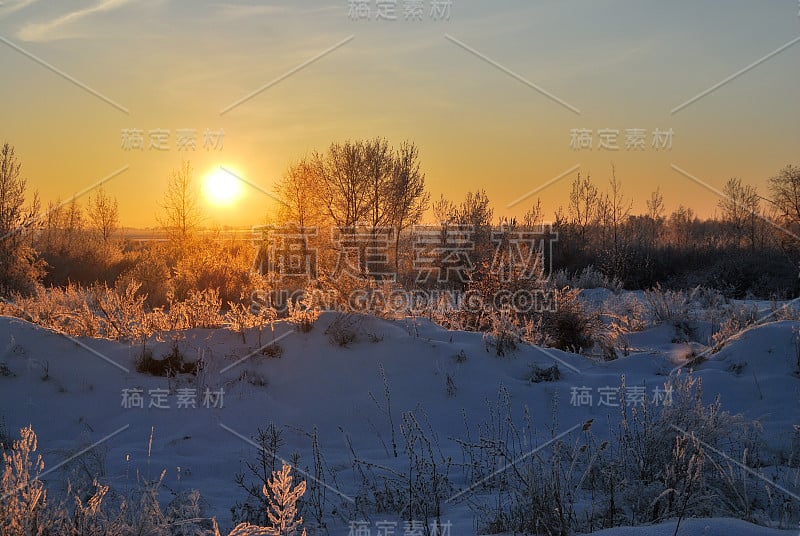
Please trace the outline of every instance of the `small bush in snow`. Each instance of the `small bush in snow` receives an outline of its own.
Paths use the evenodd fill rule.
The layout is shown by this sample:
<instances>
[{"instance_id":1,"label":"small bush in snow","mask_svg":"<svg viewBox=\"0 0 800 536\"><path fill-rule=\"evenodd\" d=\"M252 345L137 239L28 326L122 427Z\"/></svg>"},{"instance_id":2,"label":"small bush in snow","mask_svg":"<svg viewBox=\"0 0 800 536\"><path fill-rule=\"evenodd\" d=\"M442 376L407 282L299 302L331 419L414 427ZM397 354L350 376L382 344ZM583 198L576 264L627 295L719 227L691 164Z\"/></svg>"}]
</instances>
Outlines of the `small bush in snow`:
<instances>
[{"instance_id":1,"label":"small bush in snow","mask_svg":"<svg viewBox=\"0 0 800 536\"><path fill-rule=\"evenodd\" d=\"M138 372L162 377L173 377L177 374L197 374L199 365L197 361L190 362L186 360L177 343L172 346L169 353L164 356L160 359L153 358L152 351L146 349L139 358L136 363L136 369Z\"/></svg>"},{"instance_id":2,"label":"small bush in snow","mask_svg":"<svg viewBox=\"0 0 800 536\"><path fill-rule=\"evenodd\" d=\"M690 310L690 299L684 291L662 290L659 285L654 288L644 292L645 298L649 308L650 317L654 322L659 323L686 320L689 318Z\"/></svg>"},{"instance_id":3,"label":"small bush in snow","mask_svg":"<svg viewBox=\"0 0 800 536\"><path fill-rule=\"evenodd\" d=\"M278 344L273 342L268 345L264 346L261 350L261 354L271 358L280 358L283 354L283 347Z\"/></svg>"},{"instance_id":4,"label":"small bush in snow","mask_svg":"<svg viewBox=\"0 0 800 536\"><path fill-rule=\"evenodd\" d=\"M609 321L609 329L620 334L624 334L641 331L647 328L646 316L647 312L645 306L635 295L629 293L625 293L620 295L613 295L608 298L603 305L603 310L600 312L603 317Z\"/></svg>"},{"instance_id":5,"label":"small bush in snow","mask_svg":"<svg viewBox=\"0 0 800 536\"><path fill-rule=\"evenodd\" d=\"M446 373L445 377L446 379L446 393L449 398L451 398L455 396L458 390L453 376L451 373Z\"/></svg>"},{"instance_id":6,"label":"small bush in snow","mask_svg":"<svg viewBox=\"0 0 800 536\"><path fill-rule=\"evenodd\" d=\"M547 367L541 367L537 364L533 364L529 379L532 383L551 382L557 381L561 378L561 374L557 364Z\"/></svg>"},{"instance_id":7,"label":"small bush in snow","mask_svg":"<svg viewBox=\"0 0 800 536\"><path fill-rule=\"evenodd\" d=\"M496 356L503 357L517 349L517 345L522 339L521 330L514 316L508 311L492 312L489 314L490 330L484 334L484 340L487 351L492 348Z\"/></svg>"},{"instance_id":8,"label":"small bush in snow","mask_svg":"<svg viewBox=\"0 0 800 536\"><path fill-rule=\"evenodd\" d=\"M341 313L337 315L328 327L325 332L328 335L331 342L341 347L346 347L355 342L358 337L358 330L362 320L361 315Z\"/></svg>"},{"instance_id":9,"label":"small bush in snow","mask_svg":"<svg viewBox=\"0 0 800 536\"><path fill-rule=\"evenodd\" d=\"M282 429L271 423L265 428L259 428L254 439L258 446L255 461L243 461L247 471L236 474L235 479L236 485L247 493L244 502L238 502L232 509L234 520L259 525L265 525L268 521L267 515L268 505L267 497L262 492L262 488L269 484L271 475L277 470L279 460L278 452L285 442Z\"/></svg>"},{"instance_id":10,"label":"small bush in snow","mask_svg":"<svg viewBox=\"0 0 800 536\"><path fill-rule=\"evenodd\" d=\"M741 332L749 326L754 325L758 320L758 310L755 303L750 308L744 305L734 306L728 311L728 317L721 323L719 328L711 337L711 341L715 351L718 351L730 339Z\"/></svg>"},{"instance_id":11,"label":"small bush in snow","mask_svg":"<svg viewBox=\"0 0 800 536\"><path fill-rule=\"evenodd\" d=\"M301 480L296 486L291 473L291 466L284 463L279 471L273 471L267 483L263 485L262 492L267 501L266 514L269 526L263 527L244 522L238 525L230 532L228 536L254 536L258 535L271 536L306 536L306 530L302 529L303 519L299 515L297 504L299 500L304 494L306 490L306 482Z\"/></svg>"},{"instance_id":12,"label":"small bush in snow","mask_svg":"<svg viewBox=\"0 0 800 536\"><path fill-rule=\"evenodd\" d=\"M20 439L14 441L11 451L2 453L3 467L2 479L0 485L0 534L11 536L26 536L40 533L46 526L45 509L46 493L43 482L38 478L44 469L44 464L41 455L37 454L37 436L30 426L20 430Z\"/></svg>"},{"instance_id":13,"label":"small bush in snow","mask_svg":"<svg viewBox=\"0 0 800 536\"><path fill-rule=\"evenodd\" d=\"M309 333L313 328L314 324L319 316L319 310L312 304L312 294L308 293L302 302L297 303L293 303L290 299L287 303L289 323L293 326L296 331L303 333Z\"/></svg>"},{"instance_id":14,"label":"small bush in snow","mask_svg":"<svg viewBox=\"0 0 800 536\"><path fill-rule=\"evenodd\" d=\"M551 275L551 280L554 285L560 288L569 286L573 288L586 289L605 288L617 292L623 288L623 283L617 277L610 277L590 265L583 269L582 271L571 274L565 269L560 269Z\"/></svg>"},{"instance_id":15,"label":"small bush in snow","mask_svg":"<svg viewBox=\"0 0 800 536\"><path fill-rule=\"evenodd\" d=\"M533 344L545 344L562 350L577 352L591 348L594 344L600 328L600 320L597 314L589 312L579 299L580 289L566 288L554 291L555 310L543 312L539 322L535 329L537 333Z\"/></svg>"}]
</instances>

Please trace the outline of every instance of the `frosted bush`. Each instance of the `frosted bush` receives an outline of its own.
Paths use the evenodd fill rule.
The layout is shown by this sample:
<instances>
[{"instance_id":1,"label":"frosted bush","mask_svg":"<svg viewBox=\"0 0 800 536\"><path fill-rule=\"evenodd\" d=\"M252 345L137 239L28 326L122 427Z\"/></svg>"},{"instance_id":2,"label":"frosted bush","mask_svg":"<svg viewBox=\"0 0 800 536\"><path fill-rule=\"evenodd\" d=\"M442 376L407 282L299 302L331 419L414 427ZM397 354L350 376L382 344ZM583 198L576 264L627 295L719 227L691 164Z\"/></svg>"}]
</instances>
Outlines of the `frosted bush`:
<instances>
[{"instance_id":1,"label":"frosted bush","mask_svg":"<svg viewBox=\"0 0 800 536\"><path fill-rule=\"evenodd\" d=\"M238 525L227 536L254 536L258 535L269 536L306 536L306 530L302 528L303 520L298 511L298 501L304 494L306 490L306 481L301 481L295 486L291 471L291 466L284 463L281 469L273 472L268 482L263 485L262 492L267 500L267 517L270 527L262 527L245 522ZM216 528L216 535L219 536L219 532Z\"/></svg>"},{"instance_id":2,"label":"frosted bush","mask_svg":"<svg viewBox=\"0 0 800 536\"><path fill-rule=\"evenodd\" d=\"M43 482L38 478L44 469L44 463L41 456L37 452L37 437L31 426L20 429L20 439L14 441L11 451L2 453L3 467L2 479L0 485L0 534L7 536L26 536L38 533L46 527L45 507L46 493Z\"/></svg>"},{"instance_id":3,"label":"frosted bush","mask_svg":"<svg viewBox=\"0 0 800 536\"><path fill-rule=\"evenodd\" d=\"M753 325L759 320L758 309L755 303L750 306L738 305L732 306L727 312L727 317L720 325L719 329L711 335L711 341L715 351L717 351L730 339L740 333L749 326Z\"/></svg>"},{"instance_id":4,"label":"frosted bush","mask_svg":"<svg viewBox=\"0 0 800 536\"><path fill-rule=\"evenodd\" d=\"M571 273L564 269L560 269L556 271L551 275L550 280L553 285L559 288L569 287L572 288L587 289L602 288L611 290L616 292L623 288L623 284L619 279L610 277L598 270L594 266L590 265L579 272Z\"/></svg>"},{"instance_id":5,"label":"frosted bush","mask_svg":"<svg viewBox=\"0 0 800 536\"><path fill-rule=\"evenodd\" d=\"M648 305L651 321L658 323L680 321L688 320L690 315L690 306L689 299L684 291L663 290L659 285L654 288L644 291L645 298Z\"/></svg>"}]
</instances>

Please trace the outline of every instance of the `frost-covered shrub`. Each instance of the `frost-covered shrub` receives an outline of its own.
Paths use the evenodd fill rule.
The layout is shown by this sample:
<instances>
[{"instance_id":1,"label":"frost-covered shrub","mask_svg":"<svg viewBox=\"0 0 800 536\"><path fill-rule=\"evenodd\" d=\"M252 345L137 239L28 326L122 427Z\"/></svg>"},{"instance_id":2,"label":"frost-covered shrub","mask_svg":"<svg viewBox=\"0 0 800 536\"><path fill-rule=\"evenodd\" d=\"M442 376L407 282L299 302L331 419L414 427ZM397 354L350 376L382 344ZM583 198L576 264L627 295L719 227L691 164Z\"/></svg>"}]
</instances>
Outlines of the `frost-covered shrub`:
<instances>
[{"instance_id":1,"label":"frost-covered shrub","mask_svg":"<svg viewBox=\"0 0 800 536\"><path fill-rule=\"evenodd\" d=\"M166 260L166 251L160 246L151 245L145 248L126 254L126 261L130 266L118 278L114 283L118 291L128 288L132 284L139 284L139 294L146 297L147 307L162 307L168 304L175 292L171 272Z\"/></svg>"},{"instance_id":2,"label":"frost-covered shrub","mask_svg":"<svg viewBox=\"0 0 800 536\"><path fill-rule=\"evenodd\" d=\"M612 456L601 461L598 471L604 485L607 514L620 524L654 523L670 518L688 516L740 516L754 505L742 499L742 487L752 486L751 477L740 469L732 470L737 476L730 479L733 459L753 467L759 464L757 429L743 418L722 411L719 396L709 405L702 398L702 382L699 378L677 375L668 379L661 390L663 397L656 405L645 396L636 406L620 405L622 417L618 428L612 432ZM623 379L618 398L625 401L637 388L625 384Z\"/></svg>"},{"instance_id":3,"label":"frost-covered shrub","mask_svg":"<svg viewBox=\"0 0 800 536\"><path fill-rule=\"evenodd\" d=\"M246 521L239 524L230 532L229 536L265 535L272 536L305 536L306 532L302 527L303 519L299 513L298 505L300 498L306 493L306 483L303 479L295 482L295 478L291 475L292 466L283 462L280 470L272 470L269 477L261 477L264 482L260 490L258 510L254 512L265 526ZM277 446L273 445L274 449L267 454L272 458L273 467L276 459L275 453ZM268 465L265 464L255 472L266 474ZM255 486L247 492L255 494ZM267 459L260 453L262 460Z\"/></svg>"},{"instance_id":4,"label":"frost-covered shrub","mask_svg":"<svg viewBox=\"0 0 800 536\"><path fill-rule=\"evenodd\" d=\"M691 294L692 296L692 301L702 308L709 310L720 310L725 306L728 301L722 292L716 289L704 286L699 286L694 288Z\"/></svg>"},{"instance_id":5,"label":"frost-covered shrub","mask_svg":"<svg viewBox=\"0 0 800 536\"><path fill-rule=\"evenodd\" d=\"M130 340L134 339L139 330L141 322L145 314L145 296L138 295L140 284L131 281L126 288L119 290L111 289L104 285L98 285L93 290L101 331L107 338Z\"/></svg>"},{"instance_id":6,"label":"frost-covered shrub","mask_svg":"<svg viewBox=\"0 0 800 536\"><path fill-rule=\"evenodd\" d=\"M158 359L154 358L151 351L144 351L136 361L136 371L142 373L162 377L173 377L178 374L191 374L196 375L200 366L199 361L187 361L184 356L177 342L171 346L170 352Z\"/></svg>"},{"instance_id":7,"label":"frost-covered shrub","mask_svg":"<svg viewBox=\"0 0 800 536\"><path fill-rule=\"evenodd\" d=\"M624 334L641 331L647 328L647 309L642 301L637 298L634 294L628 293L610 296L603 304L601 314L604 318L608 319L610 329L620 334Z\"/></svg>"},{"instance_id":8,"label":"frost-covered shrub","mask_svg":"<svg viewBox=\"0 0 800 536\"><path fill-rule=\"evenodd\" d=\"M556 348L567 351L579 351L591 348L594 344L600 328L600 320L597 314L589 312L579 299L580 289L565 288L560 290L556 289L553 296L555 307L553 311L542 311L538 330L544 342Z\"/></svg>"},{"instance_id":9,"label":"frost-covered shrub","mask_svg":"<svg viewBox=\"0 0 800 536\"><path fill-rule=\"evenodd\" d=\"M468 502L475 513L481 533L565 534L591 532L604 528L655 523L670 519L690 517L736 517L759 523L779 518L785 526L792 526L800 515L799 509L785 508L792 502L785 492L766 485L756 476L765 463L760 457L759 428L742 417L722 412L718 398L709 403L703 399L701 381L693 376L671 376L660 389L659 401L635 398L643 386L627 386L624 380L616 394L618 401L638 400L635 404L620 403L620 419L613 423L606 440L595 438L592 419L576 426L570 439L556 437L557 422L550 433L540 439L527 407L520 417L512 408L509 393L501 387L497 401L490 401L488 418L475 431L469 430L458 442L462 452L464 476L471 492ZM797 483L779 481L791 492Z\"/></svg>"},{"instance_id":10,"label":"frost-covered shrub","mask_svg":"<svg viewBox=\"0 0 800 536\"><path fill-rule=\"evenodd\" d=\"M556 363L548 367L542 367L533 363L529 377L530 382L534 383L558 381L561 377L561 372Z\"/></svg>"},{"instance_id":11,"label":"frost-covered shrub","mask_svg":"<svg viewBox=\"0 0 800 536\"><path fill-rule=\"evenodd\" d=\"M742 305L735 305L729 308L727 312L727 317L720 325L719 329L711 335L711 341L715 351L717 351L731 338L740 333L749 326L754 325L759 319L757 304L753 304L749 307Z\"/></svg>"},{"instance_id":12,"label":"frost-covered shrub","mask_svg":"<svg viewBox=\"0 0 800 536\"><path fill-rule=\"evenodd\" d=\"M14 441L10 452L2 452L3 470L0 482L0 533L6 536L27 536L38 533L46 528L46 493L43 482L39 478L44 469L44 462L37 450L37 437L31 426L20 429L20 439Z\"/></svg>"},{"instance_id":13,"label":"frost-covered shrub","mask_svg":"<svg viewBox=\"0 0 800 536\"><path fill-rule=\"evenodd\" d=\"M331 342L341 347L346 347L357 341L361 323L363 318L360 314L339 313L329 325L325 332L328 335Z\"/></svg>"},{"instance_id":14,"label":"frost-covered shrub","mask_svg":"<svg viewBox=\"0 0 800 536\"><path fill-rule=\"evenodd\" d=\"M623 282L616 278L608 276L593 266L589 265L579 272L571 273L564 269L560 269L556 271L551 275L550 280L553 285L559 288L569 287L574 288L584 289L605 288L616 292L623 288Z\"/></svg>"},{"instance_id":15,"label":"frost-covered shrub","mask_svg":"<svg viewBox=\"0 0 800 536\"><path fill-rule=\"evenodd\" d=\"M309 333L313 328L314 324L318 318L320 313L318 308L313 302L313 294L307 292L302 301L295 303L290 300L287 304L288 320L295 330L302 333Z\"/></svg>"},{"instance_id":16,"label":"frost-covered shrub","mask_svg":"<svg viewBox=\"0 0 800 536\"><path fill-rule=\"evenodd\" d=\"M644 292L645 298L648 305L651 320L656 323L679 321L688 320L690 313L690 299L684 291L664 290L659 286Z\"/></svg>"},{"instance_id":17,"label":"frost-covered shrub","mask_svg":"<svg viewBox=\"0 0 800 536\"><path fill-rule=\"evenodd\" d=\"M487 352L491 348L497 357L503 357L517 349L517 345L523 340L522 331L515 318L509 311L492 311L488 316L490 324L490 328L483 336Z\"/></svg>"},{"instance_id":18,"label":"frost-covered shrub","mask_svg":"<svg viewBox=\"0 0 800 536\"><path fill-rule=\"evenodd\" d=\"M204 290L190 290L184 301L170 302L169 313L170 319L174 324L176 329L214 328L222 326L224 321L220 314L222 303L218 289L206 289Z\"/></svg>"},{"instance_id":19,"label":"frost-covered shrub","mask_svg":"<svg viewBox=\"0 0 800 536\"><path fill-rule=\"evenodd\" d=\"M160 488L165 472L155 482L143 481L128 494L120 495L94 477L86 486L75 486L68 482L65 492L59 496L46 492L44 483L40 478L44 473L44 460L37 453L37 437L32 427L20 429L20 439L14 441L11 449L2 453L2 479L0 483L0 532L3 536L60 535L98 536L105 535L122 536L139 534L151 536L214 536L214 521L203 516L199 492L192 490L178 494L163 510L159 501Z\"/></svg>"},{"instance_id":20,"label":"frost-covered shrub","mask_svg":"<svg viewBox=\"0 0 800 536\"><path fill-rule=\"evenodd\" d=\"M453 487L450 477L453 460L441 452L437 436L427 421L427 416L419 410L404 412L399 428L401 441L399 445L393 445L397 468L389 467L381 463L377 464L358 457L351 443L350 447L353 457L353 467L360 479L360 488L356 496L356 507L364 511L394 513L409 521L417 521L425 527L440 526L445 502L453 496Z\"/></svg>"},{"instance_id":21,"label":"frost-covered shrub","mask_svg":"<svg viewBox=\"0 0 800 536\"><path fill-rule=\"evenodd\" d=\"M239 301L244 296L249 296L254 291L263 287L263 280L252 268L252 263L255 252L249 243L225 243L219 240L210 239L193 244L179 255L173 267L173 283L177 300L188 300L191 293L212 290L216 291L222 303Z\"/></svg>"},{"instance_id":22,"label":"frost-covered shrub","mask_svg":"<svg viewBox=\"0 0 800 536\"><path fill-rule=\"evenodd\" d=\"M771 315L774 320L794 320L792 321L800 320L800 310L793 301L779 305L775 301L771 301Z\"/></svg>"}]
</instances>

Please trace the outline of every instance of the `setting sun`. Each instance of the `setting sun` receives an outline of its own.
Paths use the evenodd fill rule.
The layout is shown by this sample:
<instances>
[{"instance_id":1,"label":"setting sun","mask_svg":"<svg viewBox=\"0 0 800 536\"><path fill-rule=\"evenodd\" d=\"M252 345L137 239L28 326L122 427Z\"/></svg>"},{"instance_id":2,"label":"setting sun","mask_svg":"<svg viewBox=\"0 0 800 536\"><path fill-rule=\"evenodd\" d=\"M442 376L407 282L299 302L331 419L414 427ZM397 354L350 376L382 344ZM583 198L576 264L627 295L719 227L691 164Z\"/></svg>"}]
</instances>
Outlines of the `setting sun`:
<instances>
[{"instance_id":1,"label":"setting sun","mask_svg":"<svg viewBox=\"0 0 800 536\"><path fill-rule=\"evenodd\" d=\"M220 206L229 206L233 204L240 198L242 191L242 187L240 179L233 173L221 167L213 170L206 176L204 183L204 195L209 203Z\"/></svg>"}]
</instances>

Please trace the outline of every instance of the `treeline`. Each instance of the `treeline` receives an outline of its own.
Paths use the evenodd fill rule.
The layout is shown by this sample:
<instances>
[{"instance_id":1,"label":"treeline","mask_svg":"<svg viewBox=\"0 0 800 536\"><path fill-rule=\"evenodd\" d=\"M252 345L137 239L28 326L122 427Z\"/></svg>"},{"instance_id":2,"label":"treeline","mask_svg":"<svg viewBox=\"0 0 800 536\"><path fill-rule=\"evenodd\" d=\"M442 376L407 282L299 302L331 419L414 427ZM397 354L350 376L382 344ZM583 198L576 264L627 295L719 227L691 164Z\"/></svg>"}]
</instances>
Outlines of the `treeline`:
<instances>
[{"instance_id":1,"label":"treeline","mask_svg":"<svg viewBox=\"0 0 800 536\"><path fill-rule=\"evenodd\" d=\"M396 283L407 288L418 284L412 226L426 222L441 228L443 237L459 226L472 228L468 280L448 284L466 288L493 276L489 273L496 258L496 231L537 230L549 223L557 240L541 260L541 269L559 270L562 281L591 267L612 284L632 289L702 286L717 288L729 296L788 297L798 295L798 266L800 262L800 166L786 166L769 180L767 197L735 177L726 182L718 204L719 216L701 221L690 207L681 205L668 214L660 189L651 194L643 214L633 214L633 205L613 167L606 187L580 173L573 181L567 202L549 214L538 198L519 219L498 220L486 191L467 192L462 200L430 199L417 145L409 141L393 147L383 138L332 143L325 151L315 152L291 164L273 188L279 207L265 216L272 228L291 225L302 238L304 256L315 251L314 274L279 282L302 289L312 279L335 286L345 245L332 231L372 236L375 243L390 241L380 269L367 265L370 244L360 246L358 273L348 275L347 287L358 286L396 273ZM0 150L0 295L33 294L37 287L100 284L123 289L136 282L151 307L185 299L191 292L216 289L224 303L246 301L254 291L276 286L275 272L258 273L260 245L199 236L204 217L190 163L184 162L169 175L156 218L170 240L142 245L120 240L117 201L99 188L85 199L51 203L43 210L36 194L29 195L14 148L7 143Z\"/></svg>"},{"instance_id":2,"label":"treeline","mask_svg":"<svg viewBox=\"0 0 800 536\"><path fill-rule=\"evenodd\" d=\"M629 289L651 288L656 285L674 288L687 288L699 285L720 290L729 297L741 298L749 295L766 298L797 296L800 255L800 167L788 166L769 179L769 197L762 197L754 186L744 184L739 178L731 178L724 184L718 203L719 217L701 220L691 208L682 204L670 213L666 212L663 196L657 188L647 201L645 214L632 214L632 200L624 194L621 184L613 170L606 190L602 191L589 176L579 176L573 181L566 209L559 207L554 216L553 226L559 233L558 247L554 249L554 265L575 273L591 265ZM541 211L539 204L526 219L537 218Z\"/></svg>"}]
</instances>

